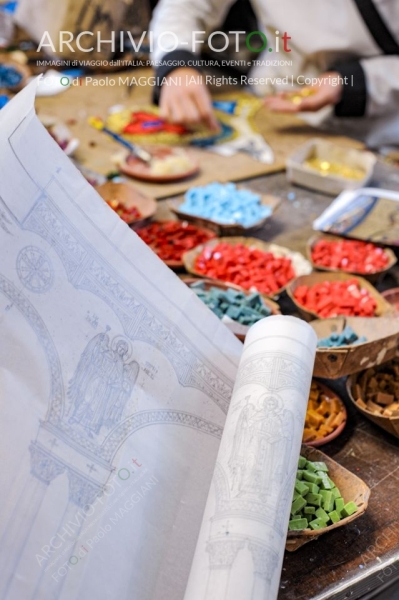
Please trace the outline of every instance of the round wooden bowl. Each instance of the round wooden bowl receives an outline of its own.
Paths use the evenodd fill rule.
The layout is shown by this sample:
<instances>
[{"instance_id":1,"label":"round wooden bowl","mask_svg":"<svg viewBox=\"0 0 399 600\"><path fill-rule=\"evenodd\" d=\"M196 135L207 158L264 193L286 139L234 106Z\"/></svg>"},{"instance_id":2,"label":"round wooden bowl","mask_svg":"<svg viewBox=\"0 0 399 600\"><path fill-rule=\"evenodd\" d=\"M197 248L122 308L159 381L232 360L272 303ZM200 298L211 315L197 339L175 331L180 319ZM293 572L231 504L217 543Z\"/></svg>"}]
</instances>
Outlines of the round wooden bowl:
<instances>
[{"instance_id":1,"label":"round wooden bowl","mask_svg":"<svg viewBox=\"0 0 399 600\"><path fill-rule=\"evenodd\" d=\"M328 475L339 489L345 502L354 501L358 507L358 511L349 517L345 518L338 522L322 529L316 530L289 531L287 537L286 546L286 550L291 551L295 551L305 544L315 540L324 534L344 526L355 520L365 513L367 508L370 495L370 490L364 481L319 450L315 448L302 445L301 454L308 460L316 462L320 461L325 463L329 470Z\"/></svg>"},{"instance_id":2,"label":"round wooden bowl","mask_svg":"<svg viewBox=\"0 0 399 600\"><path fill-rule=\"evenodd\" d=\"M338 347L317 347L315 362L313 376L329 379L334 379L343 377L377 365L393 358L396 354L399 341L399 319L394 319L390 316L372 317L340 317L313 320L310 324L315 331L319 339L328 337L333 333L341 333L346 326L350 326L359 337L366 336L367 342Z\"/></svg>"},{"instance_id":3,"label":"round wooden bowl","mask_svg":"<svg viewBox=\"0 0 399 600\"><path fill-rule=\"evenodd\" d=\"M391 417L372 413L371 411L365 409L357 403L356 390L356 385L359 379L364 372L363 371L347 378L346 386L349 397L355 407L362 415L387 432L399 440L399 417ZM381 368L383 371L383 364Z\"/></svg>"},{"instance_id":4,"label":"round wooden bowl","mask_svg":"<svg viewBox=\"0 0 399 600\"><path fill-rule=\"evenodd\" d=\"M250 237L223 237L221 238L215 238L204 244L202 244L184 254L183 259L184 265L187 271L197 277L203 278L212 279L198 272L195 267L196 260L206 246L213 247L219 243L227 243L231 245L241 244L248 247L254 247L265 252L271 252L278 256L284 256L293 259L293 265L296 276L306 272L311 273L311 265L300 253L291 251L287 248L273 244L264 242L258 239ZM263 294L269 297L274 298L278 297L287 287L289 283L284 286L275 292L270 294ZM214 279L223 283L230 283L227 281ZM237 286L242 290L245 290L241 286ZM294 261L298 261L296 266Z\"/></svg>"},{"instance_id":5,"label":"round wooden bowl","mask_svg":"<svg viewBox=\"0 0 399 600\"><path fill-rule=\"evenodd\" d=\"M205 290L209 290L210 288L215 287L224 291L230 289L241 292L248 296L253 292L246 290L244 290L238 286L214 280L197 278L187 276L183 276L182 279L186 285L191 286L193 283L200 282L204 284ZM244 341L247 333L250 328L250 326L243 325L233 320L231 323L224 323L236 337L242 341ZM281 314L280 308L278 304L274 302L268 297L262 294L260 294L262 301L271 311L271 315L277 315Z\"/></svg>"},{"instance_id":6,"label":"round wooden bowl","mask_svg":"<svg viewBox=\"0 0 399 600\"><path fill-rule=\"evenodd\" d=\"M173 260L165 260L161 259L167 266L173 270L178 271L184 270L185 265L184 264L183 257L182 260L177 261ZM215 233L205 228L200 227L200 229L209 235L209 240L211 241L214 237ZM160 224L168 222L169 221L164 220L164 221L159 220L158 223ZM134 230L138 230L142 227L139 226L134 228L136 229ZM153 250L155 254L157 252L149 245L149 246Z\"/></svg>"},{"instance_id":7,"label":"round wooden bowl","mask_svg":"<svg viewBox=\"0 0 399 600\"><path fill-rule=\"evenodd\" d=\"M109 181L94 188L107 203L115 199L128 209L135 207L140 212L141 217L137 219L132 219L127 222L128 225L138 225L143 223L154 216L157 208L156 201L150 197L146 196L141 192L128 183Z\"/></svg>"},{"instance_id":8,"label":"round wooden bowl","mask_svg":"<svg viewBox=\"0 0 399 600\"><path fill-rule=\"evenodd\" d=\"M198 173L200 168L199 164L197 160L190 151L179 149L179 153L183 152L189 159L190 165L182 172L170 174L154 174L151 170L150 166L133 155L127 156L124 162L119 164L119 168L121 172L128 176L144 181L156 183L170 183L186 179L192 177ZM152 146L144 148L155 158L161 159L178 154L176 148L165 146Z\"/></svg>"},{"instance_id":9,"label":"round wooden bowl","mask_svg":"<svg viewBox=\"0 0 399 600\"><path fill-rule=\"evenodd\" d=\"M320 319L320 317L316 312L308 310L296 301L294 293L298 287L303 285L310 286L327 281L342 281L352 279L356 279L362 288L366 289L375 300L377 304L375 316L379 317L385 315L392 314L392 308L390 305L368 281L361 277L340 272L335 273L319 272L315 272L308 275L298 277L288 284L287 289L287 293L296 306L299 312L305 320L310 321L314 319Z\"/></svg>"},{"instance_id":10,"label":"round wooden bowl","mask_svg":"<svg viewBox=\"0 0 399 600\"><path fill-rule=\"evenodd\" d=\"M348 238L346 238L330 234L317 234L310 238L307 244L307 257L315 271L322 271L335 273L340 272L360 276L369 281L373 282L377 281L380 276L392 268L397 263L397 259L394 253L391 249L382 246L373 242L369 242L375 246L383 249L389 260L388 264L384 269L370 273L365 274L347 270L331 268L322 266L314 262L312 258L312 251L315 243L321 239L325 239L327 241L340 241Z\"/></svg>"},{"instance_id":11,"label":"round wooden bowl","mask_svg":"<svg viewBox=\"0 0 399 600\"><path fill-rule=\"evenodd\" d=\"M347 421L347 411L345 406L343 402L339 396L327 386L317 380L316 383L317 385L325 395L327 400L331 400L334 398L339 401L340 407L340 412L344 414L344 419L342 423L332 432L328 435L322 438L313 441L307 442L303 441L302 443L307 446L314 447L319 447L324 445L332 441L338 437L343 431L346 425Z\"/></svg>"},{"instance_id":12,"label":"round wooden bowl","mask_svg":"<svg viewBox=\"0 0 399 600\"><path fill-rule=\"evenodd\" d=\"M244 233L258 229L263 226L268 219L272 217L280 202L280 199L271 195L262 194L245 186L236 186L240 189L247 189L259 195L261 199L261 205L270 207L272 211L270 215L261 219L249 227L244 227L238 223L234 224L225 224L206 218L186 213L180 210L180 206L183 204L184 200L180 199L172 199L168 201L168 206L173 213L180 219L186 220L195 224L201 227L205 227L213 231L219 236L238 236Z\"/></svg>"}]
</instances>

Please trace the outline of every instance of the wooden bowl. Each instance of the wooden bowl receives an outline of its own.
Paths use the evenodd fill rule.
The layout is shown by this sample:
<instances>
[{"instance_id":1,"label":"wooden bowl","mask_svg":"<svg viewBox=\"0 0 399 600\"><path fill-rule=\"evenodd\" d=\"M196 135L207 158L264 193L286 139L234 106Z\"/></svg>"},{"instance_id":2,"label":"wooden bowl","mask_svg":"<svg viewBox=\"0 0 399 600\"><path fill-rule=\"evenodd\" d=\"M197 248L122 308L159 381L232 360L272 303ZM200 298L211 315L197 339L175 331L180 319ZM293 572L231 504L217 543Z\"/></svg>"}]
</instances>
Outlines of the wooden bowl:
<instances>
[{"instance_id":1,"label":"wooden bowl","mask_svg":"<svg viewBox=\"0 0 399 600\"><path fill-rule=\"evenodd\" d=\"M187 271L198 277L212 279L203 275L196 270L195 265L196 260L203 250L205 246L213 247L219 243L227 243L231 245L241 244L248 247L254 247L265 252L272 252L277 255L295 259L300 265L292 264L297 276L306 272L310 273L311 269L311 265L300 253L291 251L287 248L273 244L264 242L258 239L250 237L223 237L221 238L215 238L204 244L202 244L184 254L183 259L184 265ZM275 292L267 296L272 298L276 297L284 291L288 284L287 284ZM230 283L222 280L216 280L225 283ZM245 289L238 286L241 290Z\"/></svg>"},{"instance_id":2,"label":"wooden bowl","mask_svg":"<svg viewBox=\"0 0 399 600\"><path fill-rule=\"evenodd\" d=\"M250 231L255 230L263 226L266 221L271 217L280 203L280 199L274 196L260 193L244 186L236 186L240 189L246 189L260 196L261 200L261 205L270 207L272 211L270 215L261 219L249 227L245 227L237 223L235 224L223 224L213 220L202 217L189 214L180 210L180 206L183 204L184 200L180 199L172 199L168 201L168 208L180 218L194 223L201 227L205 227L213 231L219 236L238 236Z\"/></svg>"},{"instance_id":3,"label":"wooden bowl","mask_svg":"<svg viewBox=\"0 0 399 600\"><path fill-rule=\"evenodd\" d=\"M347 421L347 411L345 406L343 402L339 396L327 386L319 381L315 381L315 382L319 388L324 393L328 400L337 399L340 405L340 412L344 414L344 419L341 424L328 435L316 440L308 442L303 441L302 443L307 446L314 447L319 447L328 443L332 441L338 437L343 431L346 425Z\"/></svg>"},{"instance_id":4,"label":"wooden bowl","mask_svg":"<svg viewBox=\"0 0 399 600\"><path fill-rule=\"evenodd\" d=\"M391 417L375 414L368 410L366 410L356 402L355 387L360 377L364 372L358 373L348 377L346 384L347 391L350 399L358 411L362 413L365 417L384 430L399 440L399 417ZM383 370L383 364L380 368Z\"/></svg>"},{"instance_id":5,"label":"wooden bowl","mask_svg":"<svg viewBox=\"0 0 399 600\"><path fill-rule=\"evenodd\" d=\"M137 219L133 219L127 222L130 225L136 225L141 224L154 216L157 208L156 201L150 197L146 196L141 192L128 183L109 181L94 188L106 202L113 200L119 201L124 207L128 208L136 207L142 216Z\"/></svg>"},{"instance_id":6,"label":"wooden bowl","mask_svg":"<svg viewBox=\"0 0 399 600\"><path fill-rule=\"evenodd\" d=\"M384 269L370 273L365 274L347 270L325 267L315 263L312 258L312 251L315 243L321 239L325 239L327 241L341 241L347 238L330 234L317 234L310 238L307 244L307 257L315 271L335 272L341 272L360 276L369 281L373 282L377 281L380 276L385 273L395 265L397 261L397 259L394 253L391 249L382 246L373 242L369 242L375 246L383 249L389 260L388 264Z\"/></svg>"},{"instance_id":7,"label":"wooden bowl","mask_svg":"<svg viewBox=\"0 0 399 600\"><path fill-rule=\"evenodd\" d=\"M189 178L197 174L200 168L198 162L190 151L183 150L184 154L189 158L190 166L184 171L172 174L154 174L148 165L133 155L128 155L125 160L119 166L120 171L126 175L144 181L158 183L171 183ZM160 159L177 154L177 149L166 146L152 146L145 149L155 158Z\"/></svg>"},{"instance_id":8,"label":"wooden bowl","mask_svg":"<svg viewBox=\"0 0 399 600\"><path fill-rule=\"evenodd\" d=\"M396 355L399 339L399 320L384 316L378 317L342 317L319 319L309 322L319 338L329 337L333 333L341 333L345 326L350 326L359 337L364 336L368 339L366 343L344 346L333 348L317 347L313 376L330 379L334 379L346 376L374 366L391 359Z\"/></svg>"},{"instance_id":9,"label":"wooden bowl","mask_svg":"<svg viewBox=\"0 0 399 600\"><path fill-rule=\"evenodd\" d=\"M299 312L305 320L310 321L314 319L320 319L320 317L316 312L308 310L296 301L294 294L295 290L300 286L305 285L310 286L327 281L343 281L351 279L357 280L362 288L366 289L375 300L377 304L375 316L379 317L385 315L392 314L392 308L390 305L368 281L361 277L340 272L335 273L319 272L314 272L309 275L305 275L298 277L288 284L287 289L288 294L297 307Z\"/></svg>"},{"instance_id":10,"label":"wooden bowl","mask_svg":"<svg viewBox=\"0 0 399 600\"><path fill-rule=\"evenodd\" d=\"M340 521L325 528L314 531L310 530L294 531L289 531L287 536L286 545L286 550L291 551L295 551L305 544L316 539L326 533L344 526L360 517L366 511L370 495L370 490L364 481L332 459L317 449L306 446L302 446L301 455L312 461L320 461L325 462L329 470L329 475L337 487L339 488L346 503L352 501L356 503L358 507L358 511L351 516Z\"/></svg>"},{"instance_id":11,"label":"wooden bowl","mask_svg":"<svg viewBox=\"0 0 399 600\"><path fill-rule=\"evenodd\" d=\"M248 296L252 293L247 290L244 290L238 286L214 280L208 279L192 278L194 277L183 276L182 280L190 287L193 283L200 282L204 284L205 290L209 290L210 288L215 287L224 291L230 289L241 292ZM250 328L250 326L243 325L235 321L224 323L229 330L240 340L244 341L247 333ZM281 314L280 308L278 304L274 302L268 297L262 294L260 294L262 301L271 311L272 316Z\"/></svg>"}]
</instances>

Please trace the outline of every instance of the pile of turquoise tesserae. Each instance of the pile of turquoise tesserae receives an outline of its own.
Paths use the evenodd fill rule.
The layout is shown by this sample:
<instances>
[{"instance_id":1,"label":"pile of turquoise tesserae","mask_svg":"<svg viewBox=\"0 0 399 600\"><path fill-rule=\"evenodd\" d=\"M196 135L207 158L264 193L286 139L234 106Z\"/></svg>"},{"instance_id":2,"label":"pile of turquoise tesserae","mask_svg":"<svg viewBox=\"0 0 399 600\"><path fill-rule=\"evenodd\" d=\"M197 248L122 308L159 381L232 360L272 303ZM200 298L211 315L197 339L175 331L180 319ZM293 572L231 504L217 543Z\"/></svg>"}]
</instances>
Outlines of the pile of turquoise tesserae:
<instances>
[{"instance_id":1,"label":"pile of turquoise tesserae","mask_svg":"<svg viewBox=\"0 0 399 600\"><path fill-rule=\"evenodd\" d=\"M259 293L246 294L231 288L224 290L216 287L212 287L207 290L204 283L200 281L190 286L201 300L221 319L228 317L235 321L248 326L252 325L261 319L271 315L271 309L265 305Z\"/></svg>"},{"instance_id":2,"label":"pile of turquoise tesserae","mask_svg":"<svg viewBox=\"0 0 399 600\"><path fill-rule=\"evenodd\" d=\"M367 338L364 336L358 336L354 330L350 326L346 326L341 333L331 333L328 337L319 339L317 346L330 348L335 347L341 347L351 345L355 345L367 342Z\"/></svg>"},{"instance_id":3,"label":"pile of turquoise tesserae","mask_svg":"<svg viewBox=\"0 0 399 600\"><path fill-rule=\"evenodd\" d=\"M180 206L180 210L187 214L204 218L214 221L221 224L239 224L245 227L251 227L261 220L270 216L272 212L272 208L261 204L261 197L248 189L238 189L236 185L232 183L223 184L219 183L213 183L208 185L200 187L194 187L187 191L185 195L185 201Z\"/></svg>"}]
</instances>

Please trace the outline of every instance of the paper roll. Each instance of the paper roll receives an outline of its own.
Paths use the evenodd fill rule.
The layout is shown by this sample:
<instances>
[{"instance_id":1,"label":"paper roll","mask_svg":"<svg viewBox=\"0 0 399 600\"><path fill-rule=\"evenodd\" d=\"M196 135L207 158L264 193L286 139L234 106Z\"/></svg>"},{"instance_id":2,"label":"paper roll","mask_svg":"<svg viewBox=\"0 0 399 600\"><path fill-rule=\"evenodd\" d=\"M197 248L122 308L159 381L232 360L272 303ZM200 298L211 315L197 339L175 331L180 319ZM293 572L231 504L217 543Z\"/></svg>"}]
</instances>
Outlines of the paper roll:
<instances>
[{"instance_id":1,"label":"paper roll","mask_svg":"<svg viewBox=\"0 0 399 600\"><path fill-rule=\"evenodd\" d=\"M286 316L273 316L262 320L252 327L247 335L222 439L184 600L273 600L277 598L288 524L317 342L316 334L310 326L297 318Z\"/></svg>"}]
</instances>

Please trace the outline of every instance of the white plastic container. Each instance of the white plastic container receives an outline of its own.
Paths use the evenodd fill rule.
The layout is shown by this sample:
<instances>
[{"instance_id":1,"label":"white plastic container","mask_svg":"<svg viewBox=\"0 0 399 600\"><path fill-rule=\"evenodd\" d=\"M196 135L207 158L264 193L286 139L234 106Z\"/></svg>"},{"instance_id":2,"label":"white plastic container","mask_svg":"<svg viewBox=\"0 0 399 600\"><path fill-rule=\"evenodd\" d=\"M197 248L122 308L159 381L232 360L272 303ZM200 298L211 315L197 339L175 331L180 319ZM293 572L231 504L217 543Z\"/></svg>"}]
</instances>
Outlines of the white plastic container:
<instances>
[{"instance_id":1,"label":"white plastic container","mask_svg":"<svg viewBox=\"0 0 399 600\"><path fill-rule=\"evenodd\" d=\"M371 152L349 148L342 147L322 139L314 138L298 148L286 161L287 177L290 182L295 184L331 195L337 195L346 190L352 190L365 186L371 179L376 161L375 155ZM366 173L363 179L355 180L333 175L323 175L315 169L310 168L304 164L306 160L316 157L327 161L339 163L343 163L350 167L361 169Z\"/></svg>"}]
</instances>

